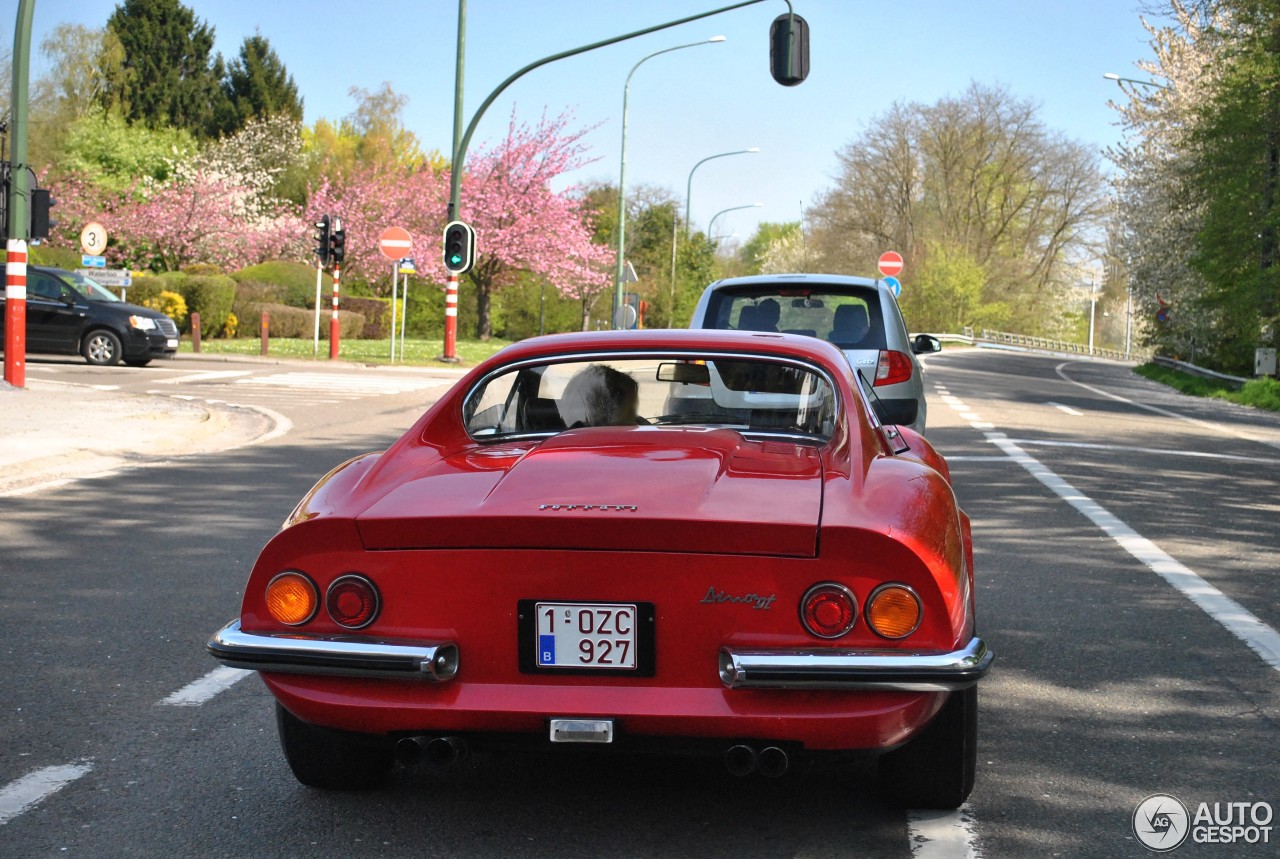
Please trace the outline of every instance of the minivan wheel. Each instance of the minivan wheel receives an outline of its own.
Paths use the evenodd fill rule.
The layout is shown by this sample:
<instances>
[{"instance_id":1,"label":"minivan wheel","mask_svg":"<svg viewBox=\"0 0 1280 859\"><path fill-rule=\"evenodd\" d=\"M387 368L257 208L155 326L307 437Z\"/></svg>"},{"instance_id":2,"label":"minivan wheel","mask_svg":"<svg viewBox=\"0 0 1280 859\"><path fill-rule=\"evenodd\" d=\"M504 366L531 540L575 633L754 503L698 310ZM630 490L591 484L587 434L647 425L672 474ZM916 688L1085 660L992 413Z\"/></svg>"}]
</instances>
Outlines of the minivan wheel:
<instances>
[{"instance_id":1,"label":"minivan wheel","mask_svg":"<svg viewBox=\"0 0 1280 859\"><path fill-rule=\"evenodd\" d=\"M98 329L89 333L84 340L82 346L82 355L90 365L104 366L116 365L121 359L123 350L120 339L111 331L104 329Z\"/></svg>"}]
</instances>

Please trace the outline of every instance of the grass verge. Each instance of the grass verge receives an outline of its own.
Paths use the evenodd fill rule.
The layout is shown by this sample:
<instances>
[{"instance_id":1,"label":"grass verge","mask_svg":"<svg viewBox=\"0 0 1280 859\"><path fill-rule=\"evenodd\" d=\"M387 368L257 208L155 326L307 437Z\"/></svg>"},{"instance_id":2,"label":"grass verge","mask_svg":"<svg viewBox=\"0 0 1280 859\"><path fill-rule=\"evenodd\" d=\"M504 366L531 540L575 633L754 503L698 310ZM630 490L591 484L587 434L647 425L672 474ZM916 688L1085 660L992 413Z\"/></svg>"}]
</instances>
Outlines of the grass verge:
<instances>
[{"instance_id":1,"label":"grass verge","mask_svg":"<svg viewBox=\"0 0 1280 859\"><path fill-rule=\"evenodd\" d=\"M1237 390L1228 382L1198 376L1148 362L1135 368L1135 372L1149 379L1169 386L1189 395L1216 398L1239 404L1272 411L1280 411L1280 381L1273 378L1261 378L1249 381Z\"/></svg>"},{"instance_id":2,"label":"grass verge","mask_svg":"<svg viewBox=\"0 0 1280 859\"><path fill-rule=\"evenodd\" d=\"M472 366L486 359L508 344L508 341L493 339L486 341L457 341L456 352L459 361L456 365L439 360L443 352L443 341L405 339L403 357L397 344L396 364L428 366ZM390 345L388 340L345 339L340 342L339 351L340 360L372 364L390 364ZM270 338L269 343L269 357L329 361L329 344L327 340L320 341L318 350L313 351L314 341L310 339L290 338ZM261 340L253 338L207 339L201 342L201 354L229 354L258 356L261 352ZM192 353L191 342L184 338L180 344L180 352Z\"/></svg>"}]
</instances>

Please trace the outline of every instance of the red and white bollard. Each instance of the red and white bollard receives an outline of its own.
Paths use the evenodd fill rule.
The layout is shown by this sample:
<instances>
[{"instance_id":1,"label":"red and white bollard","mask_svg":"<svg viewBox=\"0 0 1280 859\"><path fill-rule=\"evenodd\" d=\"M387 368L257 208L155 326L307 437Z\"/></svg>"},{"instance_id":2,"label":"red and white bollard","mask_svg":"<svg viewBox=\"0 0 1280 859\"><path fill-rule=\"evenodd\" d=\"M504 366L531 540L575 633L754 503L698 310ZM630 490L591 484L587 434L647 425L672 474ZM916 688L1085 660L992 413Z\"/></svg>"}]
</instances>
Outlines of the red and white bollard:
<instances>
[{"instance_id":1,"label":"red and white bollard","mask_svg":"<svg viewBox=\"0 0 1280 859\"><path fill-rule=\"evenodd\" d=\"M459 278L457 272L451 272L448 276L446 292L445 323L444 342L442 360L449 362L454 362L458 360L456 354L458 290Z\"/></svg>"},{"instance_id":2,"label":"red and white bollard","mask_svg":"<svg viewBox=\"0 0 1280 859\"><path fill-rule=\"evenodd\" d=\"M16 387L25 387L26 308L27 274L27 242L10 238L6 244L7 255L5 283L5 335L4 380Z\"/></svg>"},{"instance_id":3,"label":"red and white bollard","mask_svg":"<svg viewBox=\"0 0 1280 859\"><path fill-rule=\"evenodd\" d=\"M337 360L339 353L339 342L340 330L338 313L339 309L340 277L340 266L335 264L333 271L332 309L330 327L330 352L329 356L331 360Z\"/></svg>"}]
</instances>

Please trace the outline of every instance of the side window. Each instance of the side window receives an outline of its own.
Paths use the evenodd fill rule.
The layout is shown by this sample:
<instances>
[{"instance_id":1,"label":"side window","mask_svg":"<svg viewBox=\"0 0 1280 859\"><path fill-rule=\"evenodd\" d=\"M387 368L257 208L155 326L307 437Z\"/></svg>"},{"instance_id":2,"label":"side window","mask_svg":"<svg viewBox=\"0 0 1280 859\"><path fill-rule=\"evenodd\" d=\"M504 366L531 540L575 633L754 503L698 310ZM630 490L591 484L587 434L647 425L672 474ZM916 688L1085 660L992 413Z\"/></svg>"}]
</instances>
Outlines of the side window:
<instances>
[{"instance_id":1,"label":"side window","mask_svg":"<svg viewBox=\"0 0 1280 859\"><path fill-rule=\"evenodd\" d=\"M30 291L33 296L52 301L60 300L62 290L60 281L43 272L29 272L30 286Z\"/></svg>"}]
</instances>

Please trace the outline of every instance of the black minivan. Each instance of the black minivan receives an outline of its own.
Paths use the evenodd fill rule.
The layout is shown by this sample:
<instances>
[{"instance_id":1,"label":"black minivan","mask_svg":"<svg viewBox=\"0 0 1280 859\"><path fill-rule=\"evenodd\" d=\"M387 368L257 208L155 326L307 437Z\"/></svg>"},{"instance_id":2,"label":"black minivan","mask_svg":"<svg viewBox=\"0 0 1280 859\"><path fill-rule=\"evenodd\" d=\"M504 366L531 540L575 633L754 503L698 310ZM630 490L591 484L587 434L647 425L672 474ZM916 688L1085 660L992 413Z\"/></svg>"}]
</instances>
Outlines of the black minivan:
<instances>
[{"instance_id":1,"label":"black minivan","mask_svg":"<svg viewBox=\"0 0 1280 859\"><path fill-rule=\"evenodd\" d=\"M122 360L130 366L143 366L154 358L175 356L178 345L178 329L173 319L158 311L127 303L88 277L62 269L27 265L26 352L34 353L81 354L89 364L114 365ZM0 290L0 345L3 341L5 299ZM4 282L4 265L0 263L0 283Z\"/></svg>"}]
</instances>

